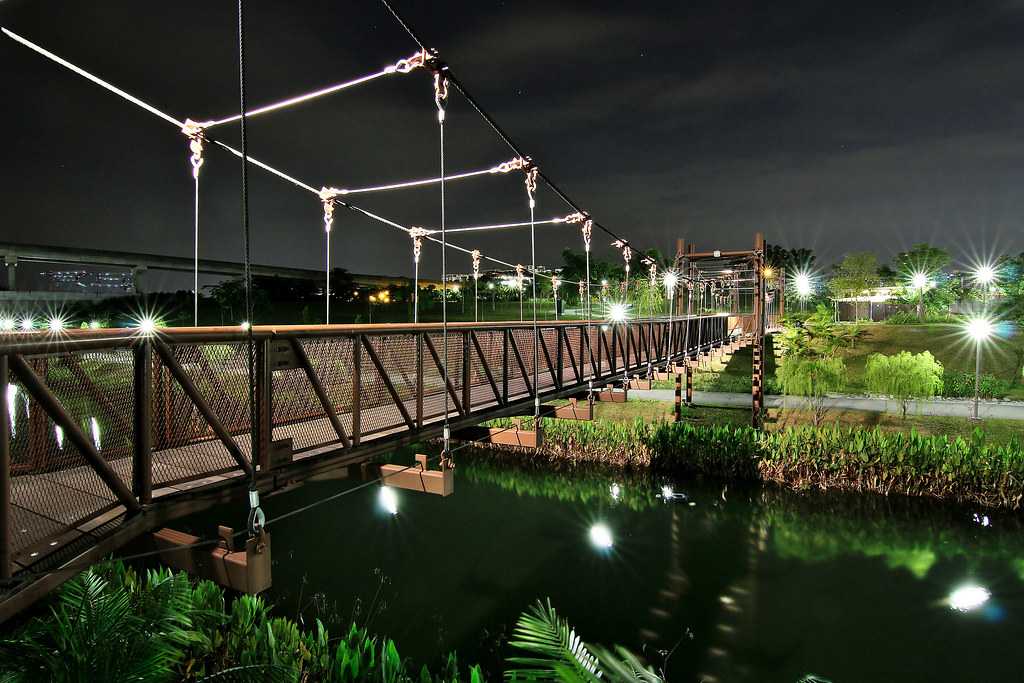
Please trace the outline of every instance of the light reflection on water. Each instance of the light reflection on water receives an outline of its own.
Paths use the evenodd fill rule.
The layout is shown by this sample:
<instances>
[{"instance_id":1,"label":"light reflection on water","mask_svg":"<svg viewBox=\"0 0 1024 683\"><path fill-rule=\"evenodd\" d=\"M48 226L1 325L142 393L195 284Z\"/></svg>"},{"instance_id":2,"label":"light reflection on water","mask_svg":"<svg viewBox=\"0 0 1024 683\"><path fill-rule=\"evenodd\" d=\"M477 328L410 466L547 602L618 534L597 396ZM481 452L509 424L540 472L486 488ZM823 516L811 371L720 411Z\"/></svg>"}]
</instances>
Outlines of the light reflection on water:
<instances>
[{"instance_id":1,"label":"light reflection on water","mask_svg":"<svg viewBox=\"0 0 1024 683\"><path fill-rule=\"evenodd\" d=\"M1018 672L1012 643L1024 636L1024 545L1017 516L876 496L798 494L777 489L625 476L512 469L462 457L456 472L456 493L448 499L400 490L400 504L373 486L273 526L274 587L267 596L284 616L320 617L336 635L352 617L396 639L401 653L419 663L436 663L453 648L464 663L481 661L496 679L505 641L519 613L538 598L548 598L587 641L629 646L668 671L671 681L718 680L795 681L810 672L834 680L990 680ZM269 517L352 485L348 481L319 481L266 500ZM226 509L191 519L191 529L201 531L238 510Z\"/></svg>"}]
</instances>

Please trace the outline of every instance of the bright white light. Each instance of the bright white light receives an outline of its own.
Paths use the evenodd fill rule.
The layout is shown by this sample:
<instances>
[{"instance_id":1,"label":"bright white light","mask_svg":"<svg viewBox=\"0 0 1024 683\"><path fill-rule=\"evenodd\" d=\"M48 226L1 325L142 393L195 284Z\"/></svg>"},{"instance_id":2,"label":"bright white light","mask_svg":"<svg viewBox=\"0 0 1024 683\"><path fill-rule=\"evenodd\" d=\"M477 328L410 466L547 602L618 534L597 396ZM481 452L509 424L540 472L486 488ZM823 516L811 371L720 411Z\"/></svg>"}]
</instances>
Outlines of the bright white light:
<instances>
[{"instance_id":1,"label":"bright white light","mask_svg":"<svg viewBox=\"0 0 1024 683\"><path fill-rule=\"evenodd\" d=\"M796 291L799 297L804 298L810 296L812 289L811 279L809 274L801 271L796 273L794 283Z\"/></svg>"},{"instance_id":2,"label":"bright white light","mask_svg":"<svg viewBox=\"0 0 1024 683\"><path fill-rule=\"evenodd\" d=\"M101 323L97 320L91 320L88 325L89 329L100 329L101 327Z\"/></svg>"},{"instance_id":3,"label":"bright white light","mask_svg":"<svg viewBox=\"0 0 1024 683\"><path fill-rule=\"evenodd\" d=\"M608 316L610 321L616 323L622 323L627 319L628 313L628 306L624 303L617 302L610 305Z\"/></svg>"},{"instance_id":4,"label":"bright white light","mask_svg":"<svg viewBox=\"0 0 1024 683\"><path fill-rule=\"evenodd\" d=\"M20 326L21 330L26 331L32 331L35 325L35 321L30 317L26 317L20 322Z\"/></svg>"},{"instance_id":5,"label":"bright white light","mask_svg":"<svg viewBox=\"0 0 1024 683\"><path fill-rule=\"evenodd\" d=\"M592 526L589 533L590 540L593 545L599 549L606 550L612 548L613 544L613 540L611 530L604 524L599 523Z\"/></svg>"},{"instance_id":6,"label":"bright white light","mask_svg":"<svg viewBox=\"0 0 1024 683\"><path fill-rule=\"evenodd\" d=\"M668 485L662 486L661 492L662 498L667 500L674 498L674 491L672 487Z\"/></svg>"},{"instance_id":7,"label":"bright white light","mask_svg":"<svg viewBox=\"0 0 1024 683\"><path fill-rule=\"evenodd\" d=\"M94 445L97 450L101 449L101 436L99 423L95 417L90 417L90 427Z\"/></svg>"},{"instance_id":8,"label":"bright white light","mask_svg":"<svg viewBox=\"0 0 1024 683\"><path fill-rule=\"evenodd\" d=\"M64 330L65 324L65 320L59 317L55 316L49 319L48 324L48 328L51 333L58 333Z\"/></svg>"},{"instance_id":9,"label":"bright white light","mask_svg":"<svg viewBox=\"0 0 1024 683\"><path fill-rule=\"evenodd\" d=\"M610 494L614 501L619 501L621 494L621 489L619 484L613 483L610 487Z\"/></svg>"},{"instance_id":10,"label":"bright white light","mask_svg":"<svg viewBox=\"0 0 1024 683\"><path fill-rule=\"evenodd\" d=\"M397 515L398 509L398 498L394 488L387 486L383 486L380 491L379 498L379 503L381 507L391 515Z\"/></svg>"},{"instance_id":11,"label":"bright white light","mask_svg":"<svg viewBox=\"0 0 1024 683\"><path fill-rule=\"evenodd\" d=\"M994 267L988 264L984 264L976 268L974 275L974 279L978 284L987 285L993 282L996 278L996 272Z\"/></svg>"},{"instance_id":12,"label":"bright white light","mask_svg":"<svg viewBox=\"0 0 1024 683\"><path fill-rule=\"evenodd\" d=\"M965 585L953 591L948 598L948 604L952 609L963 612L971 611L978 608L987 602L991 598L991 593L986 588L976 585Z\"/></svg>"},{"instance_id":13,"label":"bright white light","mask_svg":"<svg viewBox=\"0 0 1024 683\"><path fill-rule=\"evenodd\" d=\"M18 386L14 384L8 384L7 387L5 401L6 399L11 431L11 435L12 437L16 435L16 402L18 390Z\"/></svg>"},{"instance_id":14,"label":"bright white light","mask_svg":"<svg viewBox=\"0 0 1024 683\"><path fill-rule=\"evenodd\" d=\"M55 435L57 444L60 450L63 450L64 446L64 432L62 427L58 425L54 425L55 431Z\"/></svg>"},{"instance_id":15,"label":"bright white light","mask_svg":"<svg viewBox=\"0 0 1024 683\"><path fill-rule=\"evenodd\" d=\"M243 321L240 326L243 331L247 331L249 330L251 326L249 322L247 321Z\"/></svg>"},{"instance_id":16,"label":"bright white light","mask_svg":"<svg viewBox=\"0 0 1024 683\"><path fill-rule=\"evenodd\" d=\"M5 331L12 331L16 326L16 321L12 318L7 317L0 319L0 330Z\"/></svg>"},{"instance_id":17,"label":"bright white light","mask_svg":"<svg viewBox=\"0 0 1024 683\"><path fill-rule=\"evenodd\" d=\"M971 338L978 342L986 340L991 334L993 330L993 325L987 318L977 317L969 320L967 324L967 332Z\"/></svg>"},{"instance_id":18,"label":"bright white light","mask_svg":"<svg viewBox=\"0 0 1024 683\"><path fill-rule=\"evenodd\" d=\"M669 293L673 292L678 283L678 275L673 271L666 271L663 276L663 284Z\"/></svg>"},{"instance_id":19,"label":"bright white light","mask_svg":"<svg viewBox=\"0 0 1024 683\"><path fill-rule=\"evenodd\" d=\"M155 332L157 325L156 320L150 316L145 316L137 321L137 325L136 326L139 332L144 335L151 335Z\"/></svg>"},{"instance_id":20,"label":"bright white light","mask_svg":"<svg viewBox=\"0 0 1024 683\"><path fill-rule=\"evenodd\" d=\"M494 288L494 284L495 283L492 282L488 283L487 287L489 290L493 290Z\"/></svg>"},{"instance_id":21,"label":"bright white light","mask_svg":"<svg viewBox=\"0 0 1024 683\"><path fill-rule=\"evenodd\" d=\"M930 279L927 273L918 271L913 273L911 277L911 285L913 289L922 291L929 288L931 285Z\"/></svg>"},{"instance_id":22,"label":"bright white light","mask_svg":"<svg viewBox=\"0 0 1024 683\"><path fill-rule=\"evenodd\" d=\"M599 283L603 286L607 286L608 284L608 280L606 279L602 279Z\"/></svg>"}]
</instances>

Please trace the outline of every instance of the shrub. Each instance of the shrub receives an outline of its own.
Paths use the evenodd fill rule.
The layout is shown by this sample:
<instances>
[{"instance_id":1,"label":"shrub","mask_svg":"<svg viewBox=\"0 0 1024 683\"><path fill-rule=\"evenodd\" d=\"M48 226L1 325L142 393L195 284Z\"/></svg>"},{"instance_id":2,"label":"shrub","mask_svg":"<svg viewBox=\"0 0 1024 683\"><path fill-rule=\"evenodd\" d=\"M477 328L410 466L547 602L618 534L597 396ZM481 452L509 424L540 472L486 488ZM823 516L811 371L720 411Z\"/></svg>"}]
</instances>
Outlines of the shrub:
<instances>
[{"instance_id":1,"label":"shrub","mask_svg":"<svg viewBox=\"0 0 1024 683\"><path fill-rule=\"evenodd\" d=\"M827 412L825 401L827 393L840 390L844 385L846 368L841 358L821 358L790 356L785 359L777 370L776 377L785 395L804 397L811 411L815 426L819 425Z\"/></svg>"},{"instance_id":2,"label":"shrub","mask_svg":"<svg viewBox=\"0 0 1024 683\"><path fill-rule=\"evenodd\" d=\"M942 386L941 395L947 397L954 398L973 397L975 393L975 374L967 372L958 372L946 371L942 377ZM989 374L982 374L980 380L980 397L985 398L1002 398L1009 394L1013 383Z\"/></svg>"},{"instance_id":3,"label":"shrub","mask_svg":"<svg viewBox=\"0 0 1024 683\"><path fill-rule=\"evenodd\" d=\"M891 396L901 402L903 419L905 418L909 401L915 398L931 398L942 390L942 365L927 350L915 355L905 350L890 356L876 353L869 356L867 360L865 378L867 387L870 392Z\"/></svg>"}]
</instances>

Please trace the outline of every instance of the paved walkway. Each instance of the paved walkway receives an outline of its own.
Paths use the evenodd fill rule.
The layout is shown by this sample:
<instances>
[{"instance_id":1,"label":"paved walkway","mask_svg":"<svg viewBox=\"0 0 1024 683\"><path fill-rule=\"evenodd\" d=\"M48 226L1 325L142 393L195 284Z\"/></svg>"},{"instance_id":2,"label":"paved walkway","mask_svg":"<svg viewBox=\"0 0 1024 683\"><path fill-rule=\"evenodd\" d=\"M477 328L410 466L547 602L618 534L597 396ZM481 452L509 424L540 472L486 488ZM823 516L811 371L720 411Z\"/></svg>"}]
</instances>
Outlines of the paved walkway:
<instances>
[{"instance_id":1,"label":"paved walkway","mask_svg":"<svg viewBox=\"0 0 1024 683\"><path fill-rule=\"evenodd\" d=\"M968 417L972 416L973 400L946 399L940 400L912 401L908 407L908 415ZM900 402L883 398L872 397L834 396L827 399L829 408L851 409L872 412L898 413L902 410ZM698 405L721 407L749 407L751 402L750 394L694 391L694 403ZM986 418L1024 420L1024 402L983 401L979 405L979 417ZM629 390L629 397L644 400L661 400L670 401L674 399L674 390ZM768 408L782 407L784 396L769 395L764 398ZM789 397L786 404L795 408L802 404L802 398Z\"/></svg>"}]
</instances>

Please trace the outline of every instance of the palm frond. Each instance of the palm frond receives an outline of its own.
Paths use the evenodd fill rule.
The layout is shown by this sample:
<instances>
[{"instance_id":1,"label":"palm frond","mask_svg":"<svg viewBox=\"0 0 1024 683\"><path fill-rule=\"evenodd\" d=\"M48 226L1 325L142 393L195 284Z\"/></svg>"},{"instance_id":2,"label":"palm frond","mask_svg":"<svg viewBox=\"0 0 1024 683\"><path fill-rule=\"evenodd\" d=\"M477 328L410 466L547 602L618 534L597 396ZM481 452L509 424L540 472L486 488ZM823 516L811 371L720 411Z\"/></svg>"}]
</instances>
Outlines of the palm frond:
<instances>
[{"instance_id":1,"label":"palm frond","mask_svg":"<svg viewBox=\"0 0 1024 683\"><path fill-rule=\"evenodd\" d=\"M561 681L565 683L592 683L600 678L601 674L597 658L592 655L582 640L564 619L558 615L549 600L543 602L539 601L521 615L514 629L509 645L536 655L531 657L509 657L508 661L523 667L505 671L505 679L547 681Z\"/></svg>"},{"instance_id":2,"label":"palm frond","mask_svg":"<svg viewBox=\"0 0 1024 683\"><path fill-rule=\"evenodd\" d=\"M651 668L643 664L638 656L623 646L616 645L613 650L597 645L590 645L590 650L599 661L603 675L603 680L612 683L622 683L639 681L645 683L663 683L663 679Z\"/></svg>"}]
</instances>

